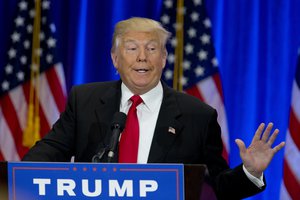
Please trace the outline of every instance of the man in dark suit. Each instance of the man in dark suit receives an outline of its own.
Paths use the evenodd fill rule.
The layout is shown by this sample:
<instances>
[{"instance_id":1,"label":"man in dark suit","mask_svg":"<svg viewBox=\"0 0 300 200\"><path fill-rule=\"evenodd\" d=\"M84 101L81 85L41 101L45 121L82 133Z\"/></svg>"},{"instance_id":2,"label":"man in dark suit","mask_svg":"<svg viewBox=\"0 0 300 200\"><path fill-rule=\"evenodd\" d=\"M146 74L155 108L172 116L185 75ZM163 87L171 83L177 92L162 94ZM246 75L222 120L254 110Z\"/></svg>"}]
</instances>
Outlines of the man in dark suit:
<instances>
[{"instance_id":1,"label":"man in dark suit","mask_svg":"<svg viewBox=\"0 0 300 200\"><path fill-rule=\"evenodd\" d=\"M259 125L251 144L247 149L241 140L236 140L243 164L231 170L221 155L222 151L222 143L219 126L217 122L217 113L214 109L195 98L186 94L175 91L164 84L160 80L167 56L165 45L169 34L158 22L143 18L132 18L118 23L115 28L111 53L112 60L121 77L120 81L86 84L72 88L65 111L61 114L60 118L54 125L51 131L28 152L22 160L27 161L69 161L73 155L76 162L90 162L95 154L108 146L111 136L110 128L114 113L121 111L127 113L132 103L129 99L134 95L139 95L143 101L136 109L139 127L137 154L134 159L136 163L169 163L206 164L208 168L210 181L219 199L239 199L256 194L265 188L265 181L263 177L263 172L267 167L275 153L284 146L284 141L273 148L271 147L279 131L275 129L271 135L272 126L271 122L264 131L264 124ZM107 151L100 159L101 163L107 161ZM117 154L112 162L120 161Z\"/></svg>"}]
</instances>

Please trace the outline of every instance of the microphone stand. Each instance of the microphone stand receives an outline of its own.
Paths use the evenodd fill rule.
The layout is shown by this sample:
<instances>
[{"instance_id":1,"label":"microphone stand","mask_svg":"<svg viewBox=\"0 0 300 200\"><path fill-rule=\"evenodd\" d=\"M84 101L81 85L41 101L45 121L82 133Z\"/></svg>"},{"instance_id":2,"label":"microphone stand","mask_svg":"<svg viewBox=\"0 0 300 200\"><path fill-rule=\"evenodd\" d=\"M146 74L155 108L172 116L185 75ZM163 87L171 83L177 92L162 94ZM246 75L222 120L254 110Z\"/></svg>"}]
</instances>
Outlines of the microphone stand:
<instances>
[{"instance_id":1,"label":"microphone stand","mask_svg":"<svg viewBox=\"0 0 300 200\"><path fill-rule=\"evenodd\" d=\"M104 155L107 150L107 149L108 148L104 147L100 149L99 152L92 157L92 162L95 163L99 163L102 159Z\"/></svg>"},{"instance_id":2,"label":"microphone stand","mask_svg":"<svg viewBox=\"0 0 300 200\"><path fill-rule=\"evenodd\" d=\"M114 125L113 126L112 133L112 137L110 143L108 151L108 163L111 163L114 157L116 148L118 143L121 132L122 129L121 129L120 125L116 124Z\"/></svg>"},{"instance_id":3,"label":"microphone stand","mask_svg":"<svg viewBox=\"0 0 300 200\"><path fill-rule=\"evenodd\" d=\"M97 163L101 161L104 155L108 152L107 159L108 159L107 162L110 163L112 162L114 157L116 148L119 140L120 135L124 127L126 120L126 114L121 112L116 112L113 117L113 121L111 126L112 132L112 137L111 135L109 146L104 147L99 150L97 154L92 157L92 162L93 162Z\"/></svg>"}]
</instances>

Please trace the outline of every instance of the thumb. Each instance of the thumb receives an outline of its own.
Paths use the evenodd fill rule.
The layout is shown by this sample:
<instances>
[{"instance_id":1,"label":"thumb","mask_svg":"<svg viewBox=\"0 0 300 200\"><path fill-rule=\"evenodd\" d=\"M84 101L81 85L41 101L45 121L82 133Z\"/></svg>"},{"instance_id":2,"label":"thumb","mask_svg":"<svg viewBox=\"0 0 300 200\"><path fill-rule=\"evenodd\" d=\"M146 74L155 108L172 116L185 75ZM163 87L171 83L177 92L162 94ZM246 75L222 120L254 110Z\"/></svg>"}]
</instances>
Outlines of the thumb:
<instances>
[{"instance_id":1,"label":"thumb","mask_svg":"<svg viewBox=\"0 0 300 200\"><path fill-rule=\"evenodd\" d=\"M235 142L237 145L239 149L240 153L240 154L244 154L246 151L246 147L243 141L239 139L236 139Z\"/></svg>"}]
</instances>

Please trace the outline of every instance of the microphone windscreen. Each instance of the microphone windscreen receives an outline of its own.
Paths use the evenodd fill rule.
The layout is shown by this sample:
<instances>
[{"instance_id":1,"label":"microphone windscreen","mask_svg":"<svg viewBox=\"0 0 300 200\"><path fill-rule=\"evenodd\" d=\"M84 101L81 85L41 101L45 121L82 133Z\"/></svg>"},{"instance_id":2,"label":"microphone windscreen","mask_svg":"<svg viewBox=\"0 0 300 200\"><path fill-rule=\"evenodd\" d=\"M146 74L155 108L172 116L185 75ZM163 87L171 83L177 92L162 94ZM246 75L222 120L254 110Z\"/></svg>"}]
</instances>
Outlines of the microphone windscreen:
<instances>
[{"instance_id":1,"label":"microphone windscreen","mask_svg":"<svg viewBox=\"0 0 300 200\"><path fill-rule=\"evenodd\" d=\"M123 130L125 126L126 118L127 117L125 113L121 112L116 112L113 117L112 124L113 125L110 127L114 128L119 128L121 132Z\"/></svg>"}]
</instances>

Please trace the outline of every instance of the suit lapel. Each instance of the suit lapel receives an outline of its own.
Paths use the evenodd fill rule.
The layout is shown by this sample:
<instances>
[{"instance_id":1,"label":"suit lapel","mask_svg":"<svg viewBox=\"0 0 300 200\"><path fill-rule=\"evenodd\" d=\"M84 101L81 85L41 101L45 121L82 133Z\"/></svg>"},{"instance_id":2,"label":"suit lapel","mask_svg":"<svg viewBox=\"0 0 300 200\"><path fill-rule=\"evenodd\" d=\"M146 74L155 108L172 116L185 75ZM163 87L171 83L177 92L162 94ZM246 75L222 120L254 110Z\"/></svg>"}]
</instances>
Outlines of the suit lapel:
<instances>
[{"instance_id":1,"label":"suit lapel","mask_svg":"<svg viewBox=\"0 0 300 200\"><path fill-rule=\"evenodd\" d=\"M98 149L109 145L110 133L110 127L114 113L118 112L119 110L121 95L121 88L120 90L121 81L117 81L119 82L115 82L111 85L112 86L107 88L106 92L100 97L99 98L99 103L96 109L95 110L96 117L99 124L101 124L105 125L106 129L104 129L102 133L103 137L101 141L103 142Z\"/></svg>"},{"instance_id":2,"label":"suit lapel","mask_svg":"<svg viewBox=\"0 0 300 200\"><path fill-rule=\"evenodd\" d=\"M96 109L96 112L97 118L99 121L100 122L108 122L110 123L115 112L119 111L120 102L121 96L121 88L120 90L121 81L117 81L119 82L112 82L114 83L110 86L112 87L107 88L106 92L100 97L99 98L99 105Z\"/></svg>"},{"instance_id":3,"label":"suit lapel","mask_svg":"<svg viewBox=\"0 0 300 200\"><path fill-rule=\"evenodd\" d=\"M163 162L168 152L181 132L183 125L177 120L181 113L173 90L169 88L164 84L163 85L164 91L162 104L160 110L158 117L156 126L152 142L148 159L148 163L156 162Z\"/></svg>"}]
</instances>

